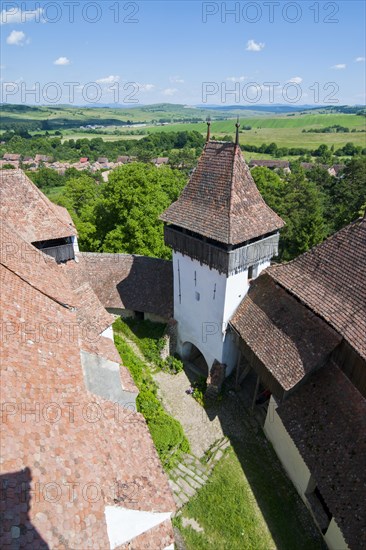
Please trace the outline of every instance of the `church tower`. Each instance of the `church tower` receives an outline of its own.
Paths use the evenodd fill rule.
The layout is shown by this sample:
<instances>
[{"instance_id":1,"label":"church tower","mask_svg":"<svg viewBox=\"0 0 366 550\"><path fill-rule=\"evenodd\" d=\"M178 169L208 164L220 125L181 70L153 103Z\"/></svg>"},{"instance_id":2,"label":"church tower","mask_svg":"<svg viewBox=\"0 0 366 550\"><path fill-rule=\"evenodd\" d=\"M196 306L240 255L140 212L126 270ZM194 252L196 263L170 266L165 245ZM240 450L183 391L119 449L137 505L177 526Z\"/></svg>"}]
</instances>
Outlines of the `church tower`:
<instances>
[{"instance_id":1,"label":"church tower","mask_svg":"<svg viewBox=\"0 0 366 550\"><path fill-rule=\"evenodd\" d=\"M271 258L278 253L279 230L284 224L283 220L266 205L257 188L242 154L239 144L239 123L236 124L236 143L210 141L210 123L208 123L207 141L197 166L181 195L163 214L165 243L173 249L174 293L174 317L177 322L177 350L183 359L187 359L195 352L201 352L210 370L215 360L227 366L226 375L231 372L236 362L237 351L233 335L228 328L228 323L249 289L250 280L258 276L261 271L270 265Z\"/></svg>"}]
</instances>

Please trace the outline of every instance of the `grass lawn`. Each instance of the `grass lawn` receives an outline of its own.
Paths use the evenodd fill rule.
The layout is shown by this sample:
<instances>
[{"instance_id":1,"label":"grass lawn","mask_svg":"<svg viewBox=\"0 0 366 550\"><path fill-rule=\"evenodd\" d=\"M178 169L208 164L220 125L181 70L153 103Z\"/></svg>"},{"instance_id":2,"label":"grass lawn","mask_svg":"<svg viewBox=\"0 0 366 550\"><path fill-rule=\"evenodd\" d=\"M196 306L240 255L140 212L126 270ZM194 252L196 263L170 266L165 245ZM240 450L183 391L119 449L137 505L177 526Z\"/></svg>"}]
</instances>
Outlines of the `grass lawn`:
<instances>
[{"instance_id":1,"label":"grass lawn","mask_svg":"<svg viewBox=\"0 0 366 550\"><path fill-rule=\"evenodd\" d=\"M188 550L306 550L320 550L325 548L322 538L314 529L310 532L307 527L312 523L310 516L279 464L272 448L263 457L263 434L256 442L256 435L252 444L235 444L235 452L232 448L217 464L209 481L182 510L182 514L174 520L182 535ZM190 526L182 527L182 517L194 519L204 531L199 533Z\"/></svg>"},{"instance_id":2,"label":"grass lawn","mask_svg":"<svg viewBox=\"0 0 366 550\"><path fill-rule=\"evenodd\" d=\"M138 319L130 318L123 319L119 318L114 324L114 329L116 333L120 332L137 345L147 361L157 364L160 359L160 351L165 343L161 340L165 331L166 325L161 323L156 323L146 320L142 321Z\"/></svg>"},{"instance_id":3,"label":"grass lawn","mask_svg":"<svg viewBox=\"0 0 366 550\"><path fill-rule=\"evenodd\" d=\"M54 202L56 201L58 197L62 196L63 192L64 192L65 186L58 186L56 187L51 187L47 189L44 189L43 192L50 200Z\"/></svg>"}]
</instances>

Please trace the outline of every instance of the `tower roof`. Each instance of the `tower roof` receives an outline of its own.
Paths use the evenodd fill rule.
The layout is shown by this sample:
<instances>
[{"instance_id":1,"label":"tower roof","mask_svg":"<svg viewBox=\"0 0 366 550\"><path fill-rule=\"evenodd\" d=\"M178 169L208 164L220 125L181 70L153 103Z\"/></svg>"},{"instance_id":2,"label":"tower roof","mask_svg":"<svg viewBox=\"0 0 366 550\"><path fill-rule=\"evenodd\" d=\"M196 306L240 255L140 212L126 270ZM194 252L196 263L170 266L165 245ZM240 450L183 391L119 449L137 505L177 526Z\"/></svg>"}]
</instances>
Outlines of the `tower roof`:
<instances>
[{"instance_id":1,"label":"tower roof","mask_svg":"<svg viewBox=\"0 0 366 550\"><path fill-rule=\"evenodd\" d=\"M208 141L205 146L197 166L189 182L178 199L161 216L161 220L225 244L235 245L278 230L284 225L283 220L272 210L265 203L257 188L239 147L235 143Z\"/></svg>"}]
</instances>

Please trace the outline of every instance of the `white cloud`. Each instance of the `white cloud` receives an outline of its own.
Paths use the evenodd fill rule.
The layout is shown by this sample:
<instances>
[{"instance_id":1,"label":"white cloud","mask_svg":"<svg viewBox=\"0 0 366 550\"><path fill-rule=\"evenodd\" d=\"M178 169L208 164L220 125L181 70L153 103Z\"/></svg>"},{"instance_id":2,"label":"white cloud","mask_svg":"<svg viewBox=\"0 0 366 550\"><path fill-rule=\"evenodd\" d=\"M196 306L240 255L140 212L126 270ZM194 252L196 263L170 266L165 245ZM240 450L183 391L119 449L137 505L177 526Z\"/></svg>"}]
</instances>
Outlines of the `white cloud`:
<instances>
[{"instance_id":1,"label":"white cloud","mask_svg":"<svg viewBox=\"0 0 366 550\"><path fill-rule=\"evenodd\" d=\"M301 77L297 76L298 77L293 77L287 82L292 83L299 84L304 80Z\"/></svg>"},{"instance_id":2,"label":"white cloud","mask_svg":"<svg viewBox=\"0 0 366 550\"><path fill-rule=\"evenodd\" d=\"M25 33L21 31L17 31L13 30L7 38L6 40L7 44L11 45L22 46L26 43L26 37Z\"/></svg>"},{"instance_id":3,"label":"white cloud","mask_svg":"<svg viewBox=\"0 0 366 550\"><path fill-rule=\"evenodd\" d=\"M38 22L43 21L43 8L38 8L34 10L22 10L16 7L15 9L5 10L5 9L0 12L0 24L19 24L34 21Z\"/></svg>"},{"instance_id":4,"label":"white cloud","mask_svg":"<svg viewBox=\"0 0 366 550\"><path fill-rule=\"evenodd\" d=\"M365 62L366 58L364 57L357 57L355 60L355 62Z\"/></svg>"},{"instance_id":5,"label":"white cloud","mask_svg":"<svg viewBox=\"0 0 366 550\"><path fill-rule=\"evenodd\" d=\"M181 77L177 76L173 77L170 77L169 79L171 83L183 84L185 81Z\"/></svg>"},{"instance_id":6,"label":"white cloud","mask_svg":"<svg viewBox=\"0 0 366 550\"><path fill-rule=\"evenodd\" d=\"M155 89L155 85L151 84L139 84L139 89L142 91L147 91L147 92L151 91Z\"/></svg>"},{"instance_id":7,"label":"white cloud","mask_svg":"<svg viewBox=\"0 0 366 550\"><path fill-rule=\"evenodd\" d=\"M346 64L337 64L335 65L330 68L337 70L342 70L346 68Z\"/></svg>"},{"instance_id":8,"label":"white cloud","mask_svg":"<svg viewBox=\"0 0 366 550\"><path fill-rule=\"evenodd\" d=\"M103 78L98 79L95 81L99 84L112 84L116 82L119 82L120 78L120 76L116 75L110 75L110 76Z\"/></svg>"},{"instance_id":9,"label":"white cloud","mask_svg":"<svg viewBox=\"0 0 366 550\"><path fill-rule=\"evenodd\" d=\"M163 90L162 94L166 96L171 96L175 95L178 91L178 89L174 88L168 88Z\"/></svg>"},{"instance_id":10,"label":"white cloud","mask_svg":"<svg viewBox=\"0 0 366 550\"><path fill-rule=\"evenodd\" d=\"M246 50L249 51L253 51L257 52L263 50L264 46L265 48L265 43L257 42L256 42L252 39L250 40L248 40Z\"/></svg>"},{"instance_id":11,"label":"white cloud","mask_svg":"<svg viewBox=\"0 0 366 550\"><path fill-rule=\"evenodd\" d=\"M70 60L66 57L60 57L54 61L54 64L57 65L63 66L68 65L70 64Z\"/></svg>"},{"instance_id":12,"label":"white cloud","mask_svg":"<svg viewBox=\"0 0 366 550\"><path fill-rule=\"evenodd\" d=\"M232 76L234 77L227 77L226 80L232 82L241 82L245 81L248 77L244 76L240 76L238 77Z\"/></svg>"}]
</instances>

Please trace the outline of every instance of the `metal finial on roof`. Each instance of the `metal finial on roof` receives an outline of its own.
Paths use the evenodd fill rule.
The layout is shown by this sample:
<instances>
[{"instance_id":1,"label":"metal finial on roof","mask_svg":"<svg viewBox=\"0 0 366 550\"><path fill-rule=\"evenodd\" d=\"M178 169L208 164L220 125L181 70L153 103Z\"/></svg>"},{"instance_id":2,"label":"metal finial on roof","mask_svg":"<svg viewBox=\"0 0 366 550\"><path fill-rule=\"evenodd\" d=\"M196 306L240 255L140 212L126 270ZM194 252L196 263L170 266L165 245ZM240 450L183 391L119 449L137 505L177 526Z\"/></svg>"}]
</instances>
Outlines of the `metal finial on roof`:
<instances>
[{"instance_id":1,"label":"metal finial on roof","mask_svg":"<svg viewBox=\"0 0 366 550\"><path fill-rule=\"evenodd\" d=\"M240 126L239 119L239 115L237 118L236 126L235 124L236 128L236 136L235 145L238 146L239 146L239 130Z\"/></svg>"},{"instance_id":2,"label":"metal finial on roof","mask_svg":"<svg viewBox=\"0 0 366 550\"><path fill-rule=\"evenodd\" d=\"M207 119L207 132L206 143L210 141L210 130L211 120L209 116Z\"/></svg>"}]
</instances>

